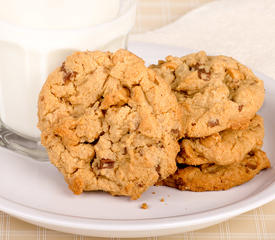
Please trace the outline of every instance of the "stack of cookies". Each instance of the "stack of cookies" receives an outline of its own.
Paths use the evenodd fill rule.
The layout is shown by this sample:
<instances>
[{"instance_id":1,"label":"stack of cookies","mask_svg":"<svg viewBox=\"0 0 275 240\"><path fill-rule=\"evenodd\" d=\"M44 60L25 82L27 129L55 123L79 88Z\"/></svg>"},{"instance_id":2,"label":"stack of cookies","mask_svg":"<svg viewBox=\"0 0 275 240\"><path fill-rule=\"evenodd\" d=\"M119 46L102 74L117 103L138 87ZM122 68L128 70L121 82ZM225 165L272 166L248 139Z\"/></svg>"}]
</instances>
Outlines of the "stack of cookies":
<instances>
[{"instance_id":1,"label":"stack of cookies","mask_svg":"<svg viewBox=\"0 0 275 240\"><path fill-rule=\"evenodd\" d=\"M186 56L181 58L168 56L165 61L159 61L158 65L150 66L170 84L183 111L183 124L185 128L185 137L179 141L181 149L177 157L177 171L172 175L158 184L177 188L181 190L202 191L224 190L248 181L263 169L270 167L270 163L265 153L261 149L264 136L264 127L263 118L255 114L262 105L264 100L264 89L263 82L254 75L248 68L231 58L223 56L207 56L204 51Z\"/></svg>"},{"instance_id":2,"label":"stack of cookies","mask_svg":"<svg viewBox=\"0 0 275 240\"><path fill-rule=\"evenodd\" d=\"M41 142L46 148L51 161L63 175L71 190L77 195L85 191L101 190L116 195L124 195L136 199L151 186L156 184L174 187L184 190L201 191L226 189L249 180L261 170L270 166L269 161L261 148L264 135L263 119L255 114L264 102L264 84L247 68L231 58L221 56L209 57L203 52L179 58L169 56L157 65L147 68L142 59L125 50L120 50L114 53L97 51L93 52L77 52L67 58L62 65L50 74L39 95L38 107L39 127L41 131Z\"/></svg>"}]
</instances>

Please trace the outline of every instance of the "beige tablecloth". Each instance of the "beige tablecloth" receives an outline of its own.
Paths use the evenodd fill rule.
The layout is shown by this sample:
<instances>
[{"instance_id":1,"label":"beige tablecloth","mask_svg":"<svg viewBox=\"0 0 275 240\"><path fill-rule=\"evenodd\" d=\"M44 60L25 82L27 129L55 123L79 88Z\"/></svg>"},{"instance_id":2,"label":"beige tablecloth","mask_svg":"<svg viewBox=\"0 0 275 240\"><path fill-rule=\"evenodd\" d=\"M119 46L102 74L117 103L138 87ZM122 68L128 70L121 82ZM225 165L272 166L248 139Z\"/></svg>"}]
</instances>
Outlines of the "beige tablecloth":
<instances>
[{"instance_id":1,"label":"beige tablecloth","mask_svg":"<svg viewBox=\"0 0 275 240\"><path fill-rule=\"evenodd\" d=\"M240 239L275 239L275 201L274 201L261 207L236 217L220 224L201 230L171 236L148 238L149 239L192 239L207 240L230 239L235 240ZM214 0L138 0L137 17L136 25L133 30L133 33L140 33L158 28L174 21L187 12L204 4ZM25 240L39 239L40 240L66 240L70 239L74 240L95 239L101 239L103 238L88 237L80 236L53 231L23 222L4 213L0 212L0 240L16 239Z\"/></svg>"}]
</instances>

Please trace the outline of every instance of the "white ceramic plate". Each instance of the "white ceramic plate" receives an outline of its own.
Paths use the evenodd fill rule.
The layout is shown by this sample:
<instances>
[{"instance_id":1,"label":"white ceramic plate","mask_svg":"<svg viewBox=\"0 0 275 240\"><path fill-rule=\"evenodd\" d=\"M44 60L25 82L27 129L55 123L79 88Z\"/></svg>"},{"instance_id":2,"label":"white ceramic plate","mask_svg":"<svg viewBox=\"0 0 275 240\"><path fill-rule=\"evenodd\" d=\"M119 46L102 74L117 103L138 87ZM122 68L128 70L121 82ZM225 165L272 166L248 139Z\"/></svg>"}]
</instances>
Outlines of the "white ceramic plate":
<instances>
[{"instance_id":1,"label":"white ceramic plate","mask_svg":"<svg viewBox=\"0 0 275 240\"><path fill-rule=\"evenodd\" d=\"M266 97L264 105L260 112L265 120L266 134L264 148L270 159L273 167L262 172L249 182L226 191L197 193L191 192L182 192L175 189L164 187L152 187L137 200L132 201L125 197L113 197L108 194L100 192L85 193L79 196L73 195L64 182L63 178L54 167L48 163L39 162L0 148L0 210L31 223L61 231L103 237L140 237L171 234L198 229L212 225L267 203L275 198L275 149L273 145L275 141L274 131L275 127L274 117L275 113L275 81L261 74L257 74L265 81ZM130 45L130 49L151 62L168 54L183 55L189 52L185 49L143 44ZM144 201L148 204L149 208L144 210L139 207ZM152 194L153 190L157 194ZM161 202L162 197L165 201Z\"/></svg>"}]
</instances>

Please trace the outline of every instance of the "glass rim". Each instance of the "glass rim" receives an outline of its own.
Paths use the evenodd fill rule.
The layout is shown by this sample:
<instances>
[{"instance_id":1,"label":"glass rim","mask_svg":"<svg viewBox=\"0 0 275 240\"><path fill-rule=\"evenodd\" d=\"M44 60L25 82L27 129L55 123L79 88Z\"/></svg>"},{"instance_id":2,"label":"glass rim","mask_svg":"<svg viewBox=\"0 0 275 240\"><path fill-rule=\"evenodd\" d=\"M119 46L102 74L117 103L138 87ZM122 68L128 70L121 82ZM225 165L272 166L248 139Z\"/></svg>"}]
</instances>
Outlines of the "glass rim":
<instances>
[{"instance_id":1,"label":"glass rim","mask_svg":"<svg viewBox=\"0 0 275 240\"><path fill-rule=\"evenodd\" d=\"M58 29L39 28L35 28L17 25L17 24L10 23L6 21L2 20L0 20L0 26L1 24L12 29L16 31L20 31L35 32L39 33L39 32L43 33L50 32L54 33L59 32L67 33L74 32L83 32L87 31L96 30L100 28L105 28L105 27L110 25L114 25L122 19L127 17L135 8L136 10L136 0L120 0L120 6L118 16L108 21L101 23L88 27L71 28L67 29L62 28ZM123 7L123 1L126 5L127 4L124 10Z\"/></svg>"}]
</instances>

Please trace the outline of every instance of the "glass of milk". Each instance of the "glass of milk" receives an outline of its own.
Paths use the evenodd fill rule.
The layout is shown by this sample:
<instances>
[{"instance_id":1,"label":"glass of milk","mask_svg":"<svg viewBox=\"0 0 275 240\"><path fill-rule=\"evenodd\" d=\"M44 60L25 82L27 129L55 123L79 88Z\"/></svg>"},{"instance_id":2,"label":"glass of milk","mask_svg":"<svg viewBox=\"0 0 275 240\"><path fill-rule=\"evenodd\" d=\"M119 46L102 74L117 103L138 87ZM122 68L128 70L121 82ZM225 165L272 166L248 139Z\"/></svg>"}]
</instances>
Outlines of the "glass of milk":
<instances>
[{"instance_id":1,"label":"glass of milk","mask_svg":"<svg viewBox=\"0 0 275 240\"><path fill-rule=\"evenodd\" d=\"M0 116L0 146L6 147L15 151L26 154L41 161L47 159L46 152L40 144L40 133L36 126L38 121L37 114L37 104L39 92L49 73L62 64L66 57L76 51L83 50L104 50L114 51L120 48L126 48L128 34L135 22L136 4L134 0L25 0L0 0Z\"/></svg>"}]
</instances>

